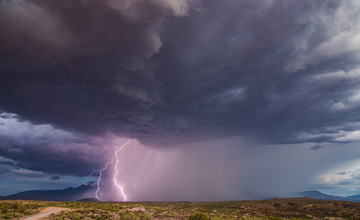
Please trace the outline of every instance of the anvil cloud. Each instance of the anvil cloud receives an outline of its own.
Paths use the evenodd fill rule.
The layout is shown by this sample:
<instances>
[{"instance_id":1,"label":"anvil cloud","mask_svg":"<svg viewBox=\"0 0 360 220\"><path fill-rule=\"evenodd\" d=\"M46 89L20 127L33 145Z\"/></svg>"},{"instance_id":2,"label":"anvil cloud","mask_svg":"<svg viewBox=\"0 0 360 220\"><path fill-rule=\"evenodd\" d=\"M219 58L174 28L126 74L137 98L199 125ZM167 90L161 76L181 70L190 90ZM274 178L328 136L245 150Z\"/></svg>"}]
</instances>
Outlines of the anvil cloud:
<instances>
[{"instance_id":1,"label":"anvil cloud","mask_svg":"<svg viewBox=\"0 0 360 220\"><path fill-rule=\"evenodd\" d=\"M102 165L112 148L111 140L119 137L137 139L139 145L165 152L169 150L199 154L207 143L217 143L221 157L216 160L218 164L224 163L227 171L235 175L233 184L257 185L251 182L262 178L270 180L261 169L274 154L260 160L256 168L240 169L241 164L246 166L254 162L234 158L227 160L234 152L238 154L260 152L266 153L275 145L279 155L287 158L300 149L306 149L306 155L320 155L308 163L318 166L318 170L302 170L300 177L309 181L302 183L305 189L311 181L332 167L357 158L351 156L356 150L352 147L344 147L344 157L332 158L333 146L354 146L360 139L360 4L357 0L342 1L334 0L241 0L66 0L60 1L38 0L0 0L0 7L0 156L17 163L20 167L53 175L80 176ZM206 169L194 161L190 163L206 174ZM278 169L279 180L287 179ZM200 159L198 163L206 164L206 159ZM280 193L280 187L271 191ZM245 191L255 190L244 186ZM240 181L240 177L252 179Z\"/></svg>"}]
</instances>

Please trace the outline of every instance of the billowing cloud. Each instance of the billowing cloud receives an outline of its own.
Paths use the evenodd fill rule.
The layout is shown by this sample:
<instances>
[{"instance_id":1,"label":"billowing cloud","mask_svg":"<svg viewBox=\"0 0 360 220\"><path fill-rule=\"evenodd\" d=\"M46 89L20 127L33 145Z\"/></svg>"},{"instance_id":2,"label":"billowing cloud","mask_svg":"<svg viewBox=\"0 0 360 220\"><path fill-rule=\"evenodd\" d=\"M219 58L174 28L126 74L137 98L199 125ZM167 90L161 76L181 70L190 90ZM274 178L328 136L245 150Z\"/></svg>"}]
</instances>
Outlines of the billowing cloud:
<instances>
[{"instance_id":1,"label":"billowing cloud","mask_svg":"<svg viewBox=\"0 0 360 220\"><path fill-rule=\"evenodd\" d=\"M96 135L109 132L139 139L148 144L165 141L173 144L180 140L205 139L209 136L228 136L239 135L255 137L265 142L301 142L310 140L298 139L305 133L320 135L349 129L346 123L359 121L358 115L349 113L356 112L359 81L355 76L358 71L360 25L357 18L360 6L356 1L341 2L337 1L265 1L175 1L160 0L144 1L100 1L96 0L51 2L38 0L16 1L1 1L0 9L7 12L1 14L2 75L1 90L1 108L8 112L13 112L35 123L49 123L63 128ZM336 141L326 135L316 141Z\"/></svg>"},{"instance_id":2,"label":"billowing cloud","mask_svg":"<svg viewBox=\"0 0 360 220\"><path fill-rule=\"evenodd\" d=\"M0 116L0 155L9 159L0 162L17 167L54 174L58 173L71 175L83 176L95 169L99 167L107 155L100 152L107 151L106 140L100 140L85 136L57 129L48 124L35 125L28 121L21 120L16 114L2 113ZM99 144L102 148L94 147ZM15 169L19 175L19 169Z\"/></svg>"}]
</instances>

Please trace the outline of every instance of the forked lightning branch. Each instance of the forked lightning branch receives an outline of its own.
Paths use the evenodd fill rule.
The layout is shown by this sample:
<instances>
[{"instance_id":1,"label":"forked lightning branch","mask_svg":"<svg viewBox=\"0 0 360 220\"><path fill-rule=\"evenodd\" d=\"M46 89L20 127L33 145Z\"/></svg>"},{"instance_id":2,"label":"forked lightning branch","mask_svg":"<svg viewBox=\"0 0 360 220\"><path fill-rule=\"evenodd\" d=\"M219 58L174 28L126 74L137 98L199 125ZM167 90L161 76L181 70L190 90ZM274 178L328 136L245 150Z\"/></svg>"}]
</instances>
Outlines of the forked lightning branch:
<instances>
[{"instance_id":1,"label":"forked lightning branch","mask_svg":"<svg viewBox=\"0 0 360 220\"><path fill-rule=\"evenodd\" d=\"M115 151L114 155L111 161L107 162L105 166L102 169L98 170L99 174L98 178L96 182L97 186L97 190L95 192L95 197L99 200L101 200L99 195L102 195L101 190L101 183L103 175L103 173L109 166L115 162L114 167L114 169L113 182L117 189L119 189L122 195L123 199L123 201L127 201L127 197L124 190L124 187L118 183L118 176L119 172L118 168L119 160L118 156L119 152L123 150L124 147L128 145L131 141L131 139L128 140L128 141Z\"/></svg>"}]
</instances>

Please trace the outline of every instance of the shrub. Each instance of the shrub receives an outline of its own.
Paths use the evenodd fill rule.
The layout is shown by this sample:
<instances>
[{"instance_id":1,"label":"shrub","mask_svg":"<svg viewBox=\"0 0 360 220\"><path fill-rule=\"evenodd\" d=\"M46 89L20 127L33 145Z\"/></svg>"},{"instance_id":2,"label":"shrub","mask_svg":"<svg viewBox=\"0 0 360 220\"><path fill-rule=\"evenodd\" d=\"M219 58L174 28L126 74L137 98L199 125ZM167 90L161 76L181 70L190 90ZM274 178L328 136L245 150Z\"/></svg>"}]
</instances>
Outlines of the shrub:
<instances>
[{"instance_id":1,"label":"shrub","mask_svg":"<svg viewBox=\"0 0 360 220\"><path fill-rule=\"evenodd\" d=\"M196 214L189 216L189 220L210 220L211 218L206 215L202 213L196 213Z\"/></svg>"}]
</instances>

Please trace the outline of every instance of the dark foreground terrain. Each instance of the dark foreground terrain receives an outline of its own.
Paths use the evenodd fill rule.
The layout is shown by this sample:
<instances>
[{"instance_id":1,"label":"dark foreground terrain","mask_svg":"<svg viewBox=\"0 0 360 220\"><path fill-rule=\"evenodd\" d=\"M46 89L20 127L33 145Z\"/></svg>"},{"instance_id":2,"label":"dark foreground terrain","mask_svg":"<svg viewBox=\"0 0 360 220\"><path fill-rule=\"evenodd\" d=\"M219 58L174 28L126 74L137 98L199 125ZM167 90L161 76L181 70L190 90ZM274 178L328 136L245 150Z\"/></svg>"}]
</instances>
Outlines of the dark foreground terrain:
<instances>
[{"instance_id":1,"label":"dark foreground terrain","mask_svg":"<svg viewBox=\"0 0 360 220\"><path fill-rule=\"evenodd\" d=\"M57 202L35 201L0 201L0 219L18 219L38 213L48 207L56 207L69 208L64 211L49 216L48 219L325 219L329 220L344 219L360 219L360 203L341 201L332 201L318 200L306 198L291 198L289 199L276 199L257 201L212 202L206 202L192 203L188 202L170 203L154 203L150 202L132 203L91 202Z\"/></svg>"}]
</instances>

